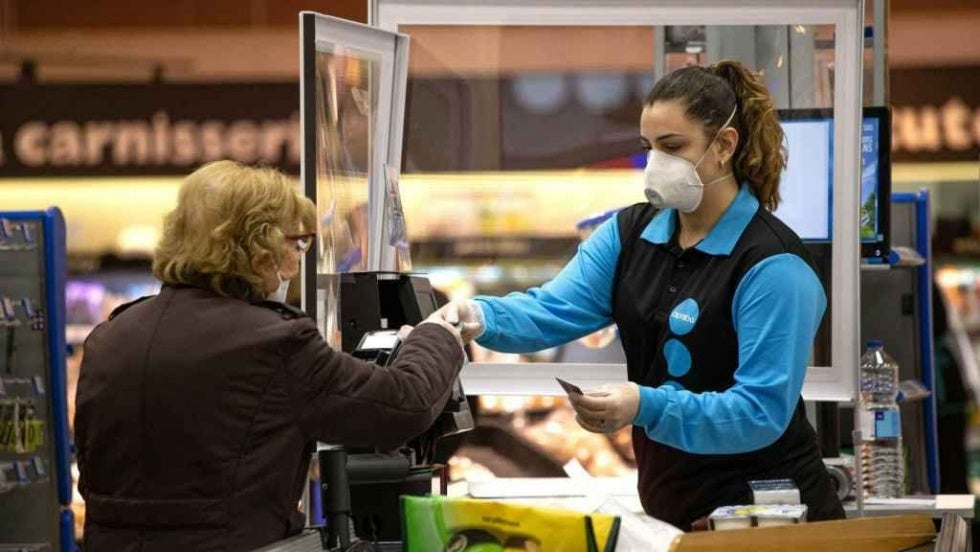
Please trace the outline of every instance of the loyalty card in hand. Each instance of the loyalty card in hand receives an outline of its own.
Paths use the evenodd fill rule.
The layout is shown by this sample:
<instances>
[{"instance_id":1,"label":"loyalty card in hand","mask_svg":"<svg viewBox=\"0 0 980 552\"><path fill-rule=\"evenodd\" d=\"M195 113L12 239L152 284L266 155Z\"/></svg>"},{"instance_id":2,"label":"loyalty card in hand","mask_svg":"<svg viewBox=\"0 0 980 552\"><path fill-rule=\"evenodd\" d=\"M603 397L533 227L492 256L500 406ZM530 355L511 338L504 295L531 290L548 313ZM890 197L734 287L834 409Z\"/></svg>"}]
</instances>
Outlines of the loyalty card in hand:
<instances>
[{"instance_id":1,"label":"loyalty card in hand","mask_svg":"<svg viewBox=\"0 0 980 552\"><path fill-rule=\"evenodd\" d=\"M561 386L568 395L576 394L580 395L584 394L582 390L577 386L560 378L555 378Z\"/></svg>"}]
</instances>

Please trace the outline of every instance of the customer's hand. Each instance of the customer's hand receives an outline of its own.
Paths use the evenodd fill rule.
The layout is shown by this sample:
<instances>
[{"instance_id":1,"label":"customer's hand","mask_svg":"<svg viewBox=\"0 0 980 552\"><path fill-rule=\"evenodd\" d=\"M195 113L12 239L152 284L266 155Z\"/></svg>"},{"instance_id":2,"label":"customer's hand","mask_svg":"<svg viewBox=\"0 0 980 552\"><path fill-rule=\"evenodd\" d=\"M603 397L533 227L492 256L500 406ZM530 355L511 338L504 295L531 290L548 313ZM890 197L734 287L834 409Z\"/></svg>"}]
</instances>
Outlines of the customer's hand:
<instances>
[{"instance_id":1,"label":"customer's hand","mask_svg":"<svg viewBox=\"0 0 980 552\"><path fill-rule=\"evenodd\" d=\"M612 433L633 422L639 409L640 396L637 384L630 382L603 385L597 390L582 395L575 393L569 394L569 399L577 414L576 421L586 430L595 433Z\"/></svg>"},{"instance_id":2,"label":"customer's hand","mask_svg":"<svg viewBox=\"0 0 980 552\"><path fill-rule=\"evenodd\" d=\"M464 342L460 332L457 327L449 323L441 316L437 313L432 314L426 319L422 321L419 325L426 324L435 324L440 326L450 332L462 348L464 344Z\"/></svg>"},{"instance_id":3,"label":"customer's hand","mask_svg":"<svg viewBox=\"0 0 980 552\"><path fill-rule=\"evenodd\" d=\"M473 300L455 300L444 306L433 314L450 324L458 327L462 338L463 342L467 343L482 333L485 329L482 311L479 306Z\"/></svg>"}]
</instances>

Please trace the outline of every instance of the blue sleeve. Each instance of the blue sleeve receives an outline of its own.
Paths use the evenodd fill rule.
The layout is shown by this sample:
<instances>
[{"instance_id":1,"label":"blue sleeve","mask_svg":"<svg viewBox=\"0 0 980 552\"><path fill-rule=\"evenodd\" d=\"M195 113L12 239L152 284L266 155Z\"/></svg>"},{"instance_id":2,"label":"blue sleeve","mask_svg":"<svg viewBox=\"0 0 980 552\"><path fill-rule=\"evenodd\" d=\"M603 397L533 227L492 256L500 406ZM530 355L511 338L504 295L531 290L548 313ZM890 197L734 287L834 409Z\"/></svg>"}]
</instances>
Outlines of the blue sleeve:
<instances>
[{"instance_id":1,"label":"blue sleeve","mask_svg":"<svg viewBox=\"0 0 980 552\"><path fill-rule=\"evenodd\" d=\"M474 298L484 314L485 331L476 339L480 345L501 352L529 352L551 347L574 340L611 324L611 297L616 265L621 248L617 219L615 216L600 226L579 248L575 256L553 279L542 286L523 293L512 293L504 297L491 297L481 296Z\"/></svg>"},{"instance_id":2,"label":"blue sleeve","mask_svg":"<svg viewBox=\"0 0 980 552\"><path fill-rule=\"evenodd\" d=\"M826 298L820 282L814 272L800 257L790 254L780 254L763 260L748 271L739 284L733 299L732 313L738 339L739 359L733 386L724 392L696 393L668 386L640 388L640 408L634 423L643 427L651 439L692 453L705 454L731 454L748 452L768 446L784 433L798 404L814 337L826 307Z\"/></svg>"}]
</instances>

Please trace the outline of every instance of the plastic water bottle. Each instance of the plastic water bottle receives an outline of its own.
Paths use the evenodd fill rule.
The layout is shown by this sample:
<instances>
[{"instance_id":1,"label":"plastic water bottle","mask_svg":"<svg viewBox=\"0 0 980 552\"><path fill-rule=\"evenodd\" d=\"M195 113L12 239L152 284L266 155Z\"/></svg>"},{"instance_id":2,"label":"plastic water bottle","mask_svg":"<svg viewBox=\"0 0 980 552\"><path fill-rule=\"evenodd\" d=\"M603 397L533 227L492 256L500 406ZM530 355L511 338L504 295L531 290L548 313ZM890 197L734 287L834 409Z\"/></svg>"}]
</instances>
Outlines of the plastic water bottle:
<instances>
[{"instance_id":1,"label":"plastic water bottle","mask_svg":"<svg viewBox=\"0 0 980 552\"><path fill-rule=\"evenodd\" d=\"M894 498L904 496L904 465L902 448L900 414L897 402L898 390L898 367L894 360L885 352L881 341L868 341L866 353L861 357L860 370L860 428L863 436L860 448L865 495L874 498Z\"/></svg>"}]
</instances>

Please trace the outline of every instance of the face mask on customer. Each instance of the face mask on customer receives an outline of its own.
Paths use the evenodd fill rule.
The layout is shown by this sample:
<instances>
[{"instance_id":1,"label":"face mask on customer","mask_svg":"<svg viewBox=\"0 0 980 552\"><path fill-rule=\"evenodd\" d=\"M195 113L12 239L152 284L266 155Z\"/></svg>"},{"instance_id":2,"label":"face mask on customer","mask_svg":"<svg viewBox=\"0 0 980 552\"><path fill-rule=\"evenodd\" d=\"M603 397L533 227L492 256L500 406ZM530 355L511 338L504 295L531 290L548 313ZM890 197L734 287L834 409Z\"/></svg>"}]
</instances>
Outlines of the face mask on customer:
<instances>
[{"instance_id":1,"label":"face mask on customer","mask_svg":"<svg viewBox=\"0 0 980 552\"><path fill-rule=\"evenodd\" d=\"M277 271L276 275L279 282L277 290L266 296L266 300L282 303L286 303L287 294L290 280L282 278L281 274Z\"/></svg>"},{"instance_id":2,"label":"face mask on customer","mask_svg":"<svg viewBox=\"0 0 980 552\"><path fill-rule=\"evenodd\" d=\"M696 163L692 163L684 158L671 155L655 149L649 152L647 165L644 172L645 194L648 200L657 208L674 208L686 213L694 211L701 203L704 187L728 178L731 174L720 177L706 184L702 182L696 170L722 130L730 124L736 112L734 108L731 114L716 134Z\"/></svg>"}]
</instances>

